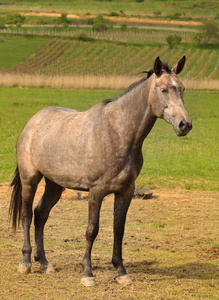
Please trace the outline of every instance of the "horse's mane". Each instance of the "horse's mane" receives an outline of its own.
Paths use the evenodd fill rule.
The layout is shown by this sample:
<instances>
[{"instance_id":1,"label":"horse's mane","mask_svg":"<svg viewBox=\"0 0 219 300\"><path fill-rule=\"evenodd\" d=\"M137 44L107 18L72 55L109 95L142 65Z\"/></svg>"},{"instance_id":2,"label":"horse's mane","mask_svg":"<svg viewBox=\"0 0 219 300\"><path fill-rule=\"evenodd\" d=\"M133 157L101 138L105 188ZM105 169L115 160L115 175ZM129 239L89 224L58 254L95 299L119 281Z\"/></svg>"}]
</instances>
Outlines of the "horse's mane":
<instances>
[{"instance_id":1,"label":"horse's mane","mask_svg":"<svg viewBox=\"0 0 219 300\"><path fill-rule=\"evenodd\" d=\"M153 75L154 71L153 69L152 69L148 71L144 71L138 74L142 74L146 73L147 75L147 76L142 78L138 81L133 83L121 94L117 97L113 98L109 98L102 100L103 104L106 105L111 102L115 101L122 96L128 93L144 82ZM170 74L171 72L171 68L167 63L163 63L163 70Z\"/></svg>"}]
</instances>

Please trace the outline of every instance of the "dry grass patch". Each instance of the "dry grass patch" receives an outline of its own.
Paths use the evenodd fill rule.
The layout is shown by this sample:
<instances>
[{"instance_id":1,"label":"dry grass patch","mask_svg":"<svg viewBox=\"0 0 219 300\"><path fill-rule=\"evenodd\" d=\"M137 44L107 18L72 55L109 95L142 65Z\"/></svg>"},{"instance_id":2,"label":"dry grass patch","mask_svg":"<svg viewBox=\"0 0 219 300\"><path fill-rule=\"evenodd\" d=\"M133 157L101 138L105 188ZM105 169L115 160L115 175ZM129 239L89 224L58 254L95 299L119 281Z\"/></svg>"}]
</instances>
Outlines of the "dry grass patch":
<instances>
[{"instance_id":1,"label":"dry grass patch","mask_svg":"<svg viewBox=\"0 0 219 300\"><path fill-rule=\"evenodd\" d=\"M112 89L119 90L124 89L132 83L140 79L138 76L125 76L121 75L117 76L104 76L86 75L82 76L72 75L73 76L67 75L60 76L38 75L20 74L8 73L0 73L0 86L7 87L12 87L16 86L21 87L34 87L53 88L76 89ZM219 90L219 85L218 80L206 80L208 79L198 80L186 79L182 81L188 90Z\"/></svg>"},{"instance_id":2,"label":"dry grass patch","mask_svg":"<svg viewBox=\"0 0 219 300\"><path fill-rule=\"evenodd\" d=\"M104 200L101 212L100 225L100 231L94 245L93 254L93 267L97 284L95 288L87 289L80 285L80 277L83 271L80 265L85 249L85 232L87 224L87 199L77 201L75 191L66 190L63 194L62 198L52 211L45 230L45 247L48 258L54 265L57 273L48 275L38 273L38 263L33 263L32 273L26 276L17 274L17 262L21 259L22 235L22 229L13 235L8 223L7 214L10 194L7 186L3 184L0 188L0 202L1 240L0 244L1 282L0 296L4 299L14 299L18 298L31 299L152 299L218 299L218 256L219 246L217 229L218 225L217 217L219 193L178 190L154 190L153 198L149 200L133 200L128 214L124 239L124 261L128 271L133 280L133 286L120 287L115 281L116 273L111 263L113 233L112 229L113 219L113 196L109 196ZM35 206L43 191L43 183L41 183L36 197ZM33 240L33 227L31 233L31 240Z\"/></svg>"}]
</instances>

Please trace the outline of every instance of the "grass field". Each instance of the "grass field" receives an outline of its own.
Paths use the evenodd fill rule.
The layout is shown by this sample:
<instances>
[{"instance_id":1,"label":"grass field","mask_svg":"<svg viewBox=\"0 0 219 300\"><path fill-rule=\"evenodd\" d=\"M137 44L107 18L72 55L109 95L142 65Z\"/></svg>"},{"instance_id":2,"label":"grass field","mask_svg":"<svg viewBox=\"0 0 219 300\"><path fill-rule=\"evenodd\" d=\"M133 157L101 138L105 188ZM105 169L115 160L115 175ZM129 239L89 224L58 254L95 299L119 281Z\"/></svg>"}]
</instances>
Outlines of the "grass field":
<instances>
[{"instance_id":1,"label":"grass field","mask_svg":"<svg viewBox=\"0 0 219 300\"><path fill-rule=\"evenodd\" d=\"M218 49L199 49L191 47L180 46L174 49L169 49L165 43L160 47L155 40L152 44L145 42L142 36L141 44L132 44L103 41L84 42L76 40L56 38L49 39L37 36L33 37L15 36L4 35L0 44L0 52L4 58L0 64L0 85L8 87L18 86L25 87L75 88L87 89L88 88L95 88L118 89L124 88L130 83L137 79L137 74L145 70L151 69L156 56L160 56L162 60L174 65L185 54L187 58L185 69L180 77L184 79L188 89L217 90L218 88L219 70L218 66L219 60L219 53ZM136 38L140 39L137 33ZM13 49L16 48L16 55ZM158 30L157 35L161 34Z\"/></svg>"},{"instance_id":2,"label":"grass field","mask_svg":"<svg viewBox=\"0 0 219 300\"><path fill-rule=\"evenodd\" d=\"M44 38L40 37L34 38L29 38L22 36L18 37L7 35L9 36L1 36L0 49L0 58L1 56L0 65L0 70L7 68L9 68L17 64L18 63L26 60L31 56L38 52L44 45L48 43L49 39Z\"/></svg>"},{"instance_id":3,"label":"grass field","mask_svg":"<svg viewBox=\"0 0 219 300\"><path fill-rule=\"evenodd\" d=\"M187 189L212 190L218 190L219 185L218 162L219 157L218 153L219 143L217 132L218 124L218 113L219 109L218 96L218 92L207 92L189 91L185 93L185 102L188 111L193 120L193 129L187 137L178 138L175 134L171 126L162 120L158 120L145 142L143 148L145 163L137 182L137 187L147 186L152 188L165 187L172 188L179 187ZM31 89L1 88L0 116L1 120L0 143L0 182L10 182L16 165L16 154L15 149L16 141L23 127L30 117L42 107L53 105L70 107L80 110L84 110L106 98L118 96L119 91L97 90L66 90L44 89Z\"/></svg>"},{"instance_id":4,"label":"grass field","mask_svg":"<svg viewBox=\"0 0 219 300\"><path fill-rule=\"evenodd\" d=\"M169 49L165 44L161 47L155 45L149 46L142 44L141 46L129 45L120 45L115 43L99 42L87 42L58 39L53 39L39 50L36 54L32 56L24 62L17 65L10 69L5 71L6 72L21 74L29 74L62 75L104 75L108 76L112 75L116 76L120 75L133 76L145 70L150 70L156 57L160 56L162 60L167 62L172 66L185 54L187 58L187 62L182 75L188 79L202 79L208 77L208 79L219 79L219 70L217 66L219 59L219 51L202 49L196 52L196 56L191 54L192 48L187 49L183 48L175 49Z\"/></svg>"},{"instance_id":5,"label":"grass field","mask_svg":"<svg viewBox=\"0 0 219 300\"><path fill-rule=\"evenodd\" d=\"M131 15L135 14L146 15L154 15L154 12L160 11L165 15L173 14L180 11L188 16L194 16L199 17L205 15L215 16L214 15L218 9L218 1L212 1L204 2L206 1L188 0L184 0L183 2L179 0L172 1L167 3L166 1L158 0L154 1L150 0L144 0L144 2L136 2L136 0L98 1L70 1L72 0L58 1L60 0L52 1L48 0L44 1L41 0L37 1L24 1L16 0L18 1L9 2L4 5L4 10L11 11L23 10L24 11L50 11L63 12L86 13L103 13L118 12L122 11L126 13Z\"/></svg>"}]
</instances>

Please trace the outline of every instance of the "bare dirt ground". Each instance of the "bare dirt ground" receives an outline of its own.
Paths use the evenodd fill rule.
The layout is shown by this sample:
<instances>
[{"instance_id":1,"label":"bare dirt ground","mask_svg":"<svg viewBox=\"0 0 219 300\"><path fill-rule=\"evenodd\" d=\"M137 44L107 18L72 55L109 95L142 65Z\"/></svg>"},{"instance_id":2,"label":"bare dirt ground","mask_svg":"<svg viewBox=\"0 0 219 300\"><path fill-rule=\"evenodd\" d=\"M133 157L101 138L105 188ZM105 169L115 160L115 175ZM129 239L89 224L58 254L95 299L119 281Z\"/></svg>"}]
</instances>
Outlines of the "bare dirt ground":
<instances>
[{"instance_id":1,"label":"bare dirt ground","mask_svg":"<svg viewBox=\"0 0 219 300\"><path fill-rule=\"evenodd\" d=\"M190 21L170 20L158 20L142 18L136 18L118 17L114 17L106 16L103 18L115 21L126 22L145 23L158 24L181 25L186 26L184 25L193 26L199 26L203 23L196 21ZM61 13L48 13L44 12L40 13L32 12L20 12L20 14L27 16L41 16L56 17L60 17L61 15ZM79 19L94 18L97 17L93 15L85 16L87 15L82 15L68 14L67 16L68 18Z\"/></svg>"},{"instance_id":2,"label":"bare dirt ground","mask_svg":"<svg viewBox=\"0 0 219 300\"><path fill-rule=\"evenodd\" d=\"M23 239L21 228L17 231L16 235L12 232L8 219L8 209L10 198L10 192L8 184L0 184L0 299L7 299L147 299L219 299L219 280L218 257L219 253L218 230L218 222L219 192L195 191L158 189L153 191L153 198L148 200L133 199L127 218L123 254L125 264L134 284L126 287L119 286L115 281L116 273L111 263L113 232L113 196L106 197L102 205L100 223L100 232L95 242L92 257L94 274L96 278L96 287L87 289L81 286L80 281L82 270L80 263L83 257L85 249L85 234L87 223L87 193L83 193L85 200L77 200L75 191L65 190L59 203L53 208L45 230L45 247L48 259L55 266L56 274L40 274L38 264L33 261L32 272L28 275L18 275L17 270L18 263L21 258L21 251ZM34 204L35 207L43 192L44 184L40 183ZM32 247L34 251L34 234L32 225L31 234Z\"/></svg>"}]
</instances>

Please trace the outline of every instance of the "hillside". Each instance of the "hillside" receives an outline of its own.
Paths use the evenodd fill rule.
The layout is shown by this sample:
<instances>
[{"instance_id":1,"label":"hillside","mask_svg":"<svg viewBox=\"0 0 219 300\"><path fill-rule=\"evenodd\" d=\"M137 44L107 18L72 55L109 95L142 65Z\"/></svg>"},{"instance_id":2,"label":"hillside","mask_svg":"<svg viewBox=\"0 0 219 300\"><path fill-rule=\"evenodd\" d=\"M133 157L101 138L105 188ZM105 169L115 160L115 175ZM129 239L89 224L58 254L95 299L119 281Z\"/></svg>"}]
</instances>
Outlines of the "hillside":
<instances>
[{"instance_id":1,"label":"hillside","mask_svg":"<svg viewBox=\"0 0 219 300\"><path fill-rule=\"evenodd\" d=\"M161 0L137 2L133 0L110 1L94 1L84 2L83 10L81 1L68 1L62 2L58 0L52 4L47 1L19 1L18 5L7 3L2 5L5 10L0 13L3 17L11 11L20 13L23 19L22 24L10 22L0 29L3 36L0 47L0 53L6 51L3 58L4 62L0 64L0 84L4 86L39 86L85 88L122 88L139 77L139 73L152 68L154 60L158 55L164 61L173 66L184 54L187 58L186 66L181 77L189 83L189 88L218 89L219 71L218 72L219 58L218 40L215 38L211 39L208 45L199 43L195 38L200 30L203 18L210 18L216 27L218 23L217 17L218 7L216 1L211 1L206 4L195 1L172 2L168 5ZM97 29L91 28L98 17L96 17L100 12L104 14L104 24L106 28ZM11 50L4 40L5 36L11 36L15 40ZM16 37L19 41L19 37L23 38L23 53L20 51L22 47L17 47ZM178 42L171 46L168 41L168 37L177 37ZM128 7L125 11L119 10L119 5ZM91 76L95 83L84 84L84 80L91 82ZM54 77L57 77L58 86L54 86ZM119 76L123 83L117 86ZM42 47L36 46L39 38ZM210 8L215 11L209 15ZM155 11L160 6L163 10ZM133 6L133 12L129 11ZM141 13L138 12L141 6ZM77 80L81 84L76 84Z\"/></svg>"},{"instance_id":2,"label":"hillside","mask_svg":"<svg viewBox=\"0 0 219 300\"><path fill-rule=\"evenodd\" d=\"M177 12L181 13L185 19L195 18L196 19L205 16L209 17L217 13L218 7L218 1L212 0L207 1L191 0L176 0L172 1L156 0L115 0L111 1L103 0L91 0L87 1L73 0L67 0L63 1L59 0L35 0L37 1L29 0L24 1L21 0L17 1L2 1L3 11L20 11L43 12L61 12L81 14L86 14L90 13L92 14L116 12L118 13L122 12L128 15L154 16L154 13L160 12L161 15L170 17Z\"/></svg>"},{"instance_id":3,"label":"hillside","mask_svg":"<svg viewBox=\"0 0 219 300\"><path fill-rule=\"evenodd\" d=\"M219 79L219 73L218 64L219 52L215 50L205 49L197 49L194 51L191 49L170 49L166 46L159 47L145 46L126 45L114 43L100 42L86 42L74 40L57 38L52 40L43 47L34 55L29 58L25 61L11 68L3 71L9 73L35 74L56 75L119 75L134 76L143 71L148 70L152 67L154 59L159 55L162 60L168 62L171 66L184 55L188 58L185 69L182 76L187 79Z\"/></svg>"}]
</instances>

